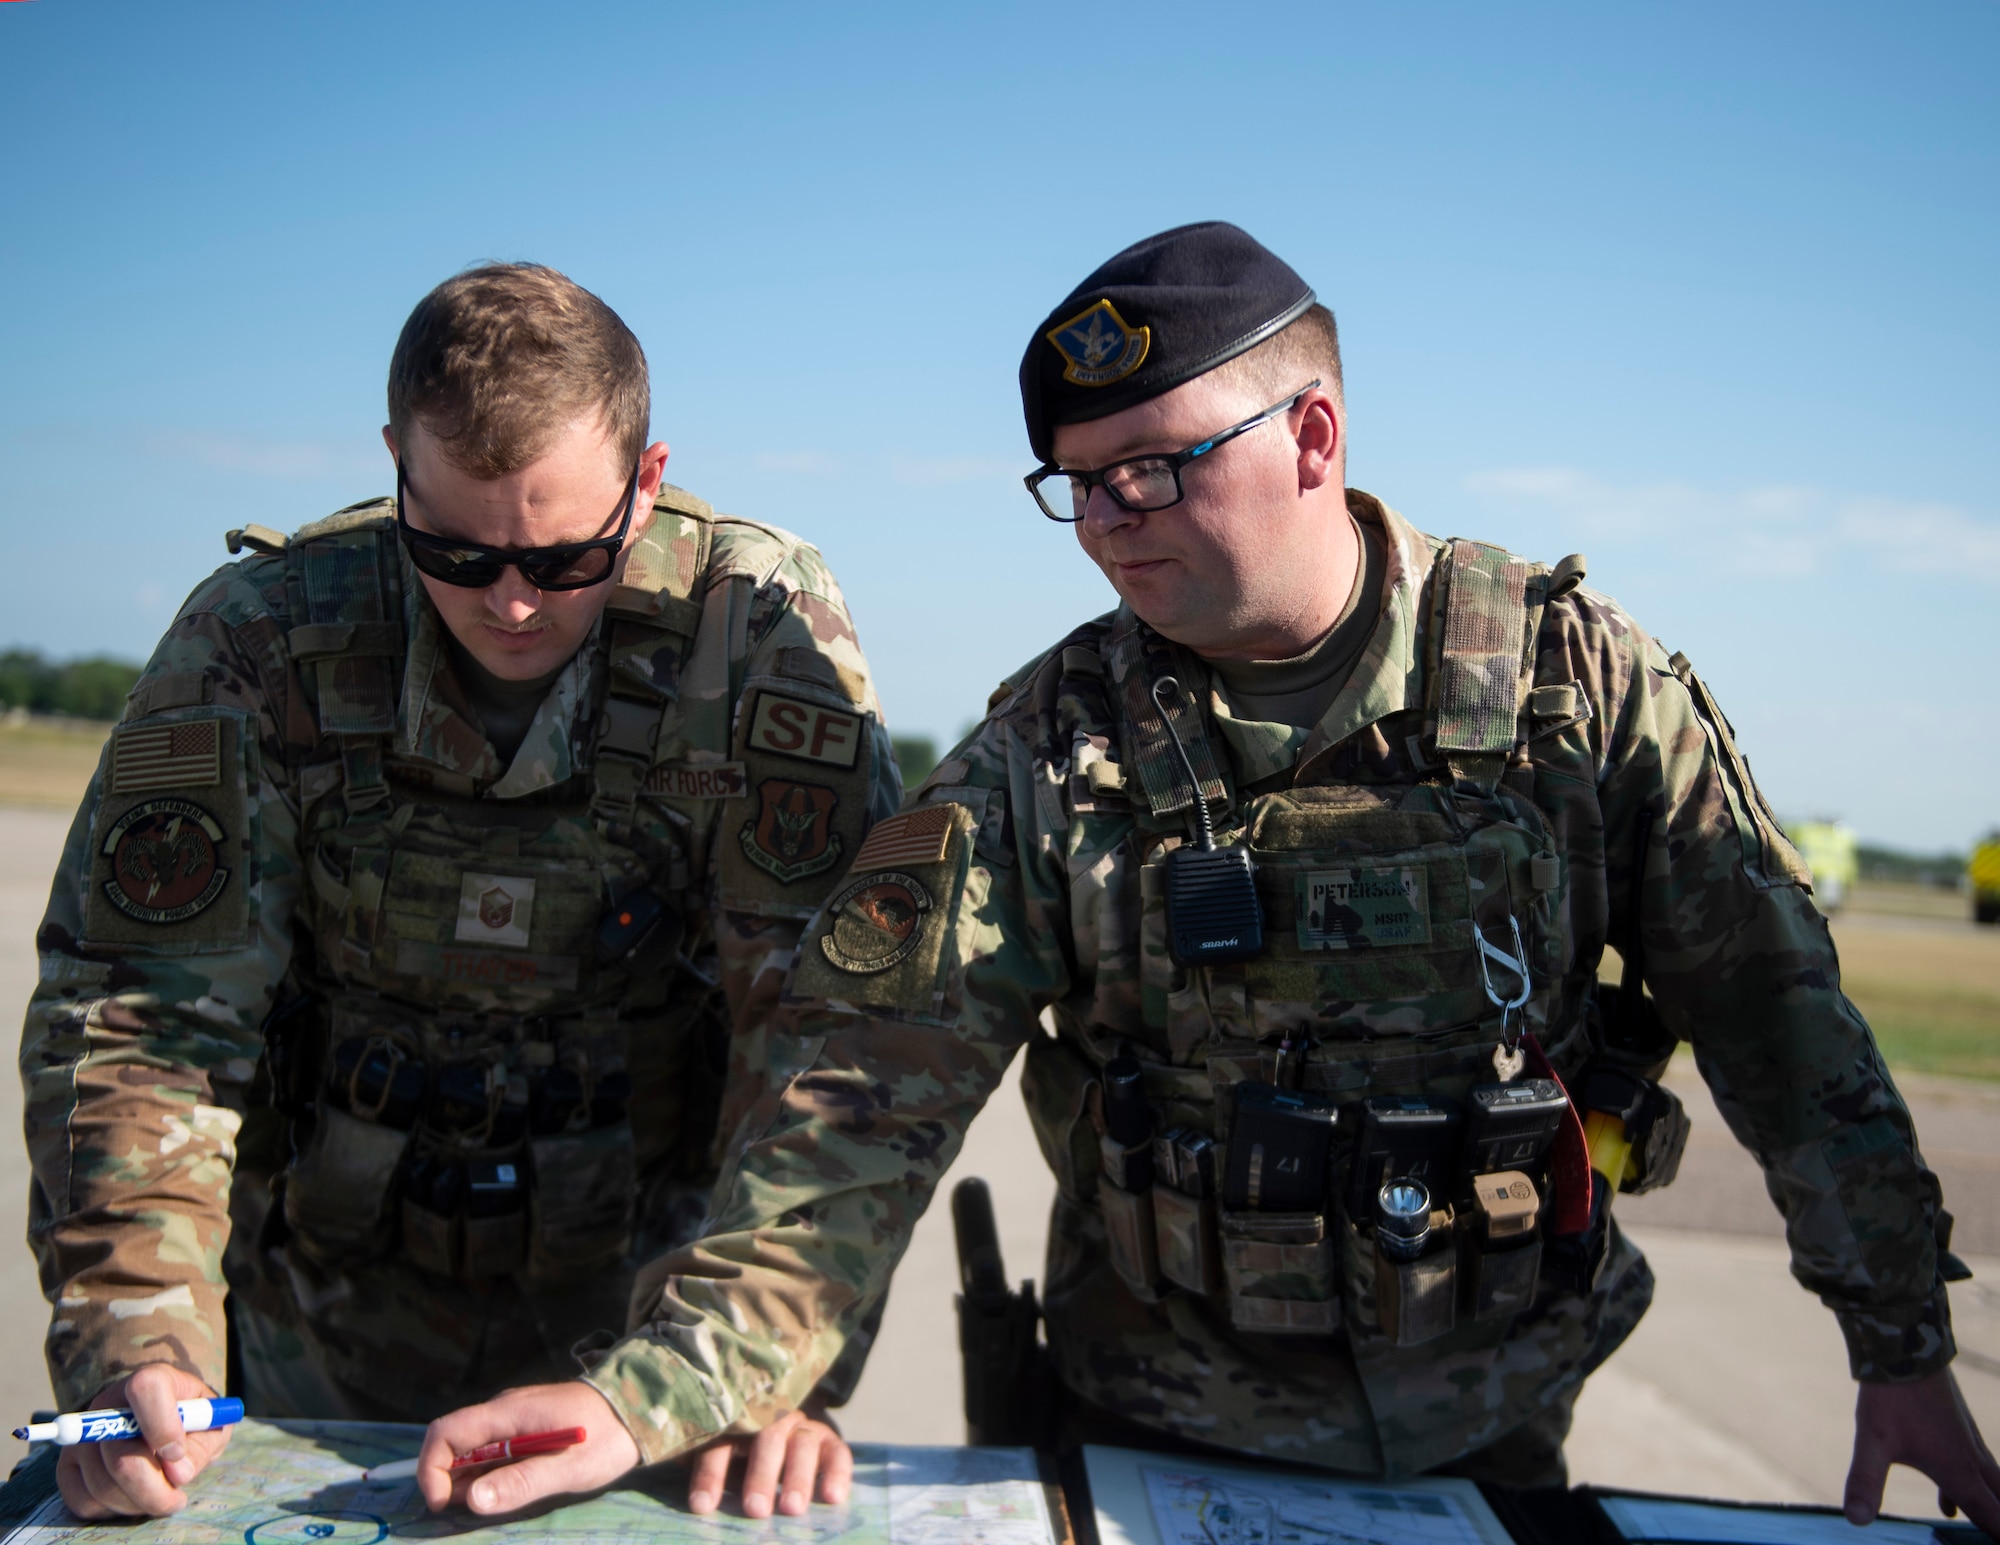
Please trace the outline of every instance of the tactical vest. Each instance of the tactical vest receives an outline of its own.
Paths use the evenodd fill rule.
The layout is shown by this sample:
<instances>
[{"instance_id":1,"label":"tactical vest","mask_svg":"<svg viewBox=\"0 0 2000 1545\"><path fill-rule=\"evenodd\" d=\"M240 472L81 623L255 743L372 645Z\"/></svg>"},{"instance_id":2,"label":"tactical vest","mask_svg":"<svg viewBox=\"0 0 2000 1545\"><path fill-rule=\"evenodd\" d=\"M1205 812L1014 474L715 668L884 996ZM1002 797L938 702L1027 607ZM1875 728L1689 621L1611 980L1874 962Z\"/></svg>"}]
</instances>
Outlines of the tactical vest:
<instances>
[{"instance_id":1,"label":"tactical vest","mask_svg":"<svg viewBox=\"0 0 2000 1545\"><path fill-rule=\"evenodd\" d=\"M662 489L655 524L631 551L589 653L577 775L521 800L475 799L471 782L397 755L394 741L406 658L404 572L390 503L361 505L304 529L284 548L295 657L325 753L299 775L301 889L291 1015L281 1012L271 1034L275 1089L293 1116L293 1157L282 1181L282 1215L297 1246L330 1267L396 1257L428 1273L474 1282L508 1276L556 1292L622 1263L666 1224L646 1211L661 1182L709 1177L726 1038L704 885L733 766L726 761L742 662L731 662L732 619L709 506L677 490Z\"/></svg>"},{"instance_id":2,"label":"tactical vest","mask_svg":"<svg viewBox=\"0 0 2000 1545\"><path fill-rule=\"evenodd\" d=\"M1553 1074L1572 1083L1597 1051L1595 1008L1576 992L1564 856L1545 811L1503 775L1532 736L1577 724L1591 711L1579 692L1533 693L1535 645L1546 603L1581 580L1581 559L1549 569L1464 540L1439 552L1429 601L1424 732L1399 749L1400 776L1328 782L1320 754L1286 788L1245 794L1212 744L1203 709L1185 689L1155 696L1162 680L1203 680L1197 661L1126 614L1096 652L1066 650L1062 694L1096 695L1118 730L1114 769L1089 769L1093 784L1121 779L1137 820L1143 1037L1125 1043L1149 1111L1149 1155L1139 1160L1109 1105L1127 1062L1072 1099L1048 1073L1074 1039L1031 1045L1028 1094L1053 1163L1081 1179L1064 1193L1101 1214L1109 1264L1142 1301L1192 1295L1205 1321L1246 1337L1345 1337L1391 1473L1430 1467L1466 1449L1453 1435L1491 1425L1501 1388L1517 1423L1576 1365L1552 1359L1489 1378L1518 1315L1558 1294L1588 1295L1553 1281L1546 1260L1559 1206L1590 1195L1587 1170L1552 1185L1553 1146L1507 1171L1498 1197L1474 1197L1472 1175L1435 1164L1418 1254L1386 1259L1374 1216L1381 1171L1358 1175L1368 1110L1464 1124L1476 1090ZM1190 841L1196 793L1217 816L1216 842L1247 847L1262 915L1262 948L1245 958L1191 967L1176 960L1169 940L1168 859ZM1090 1112L1101 1152L1088 1155L1081 1123L1050 1124L1065 1105ZM1547 1057L1517 1073L1495 1054L1537 1045ZM1474 1412L1463 1424L1440 1416L1441 1398ZM1308 1203L1289 1202L1303 1173Z\"/></svg>"}]
</instances>

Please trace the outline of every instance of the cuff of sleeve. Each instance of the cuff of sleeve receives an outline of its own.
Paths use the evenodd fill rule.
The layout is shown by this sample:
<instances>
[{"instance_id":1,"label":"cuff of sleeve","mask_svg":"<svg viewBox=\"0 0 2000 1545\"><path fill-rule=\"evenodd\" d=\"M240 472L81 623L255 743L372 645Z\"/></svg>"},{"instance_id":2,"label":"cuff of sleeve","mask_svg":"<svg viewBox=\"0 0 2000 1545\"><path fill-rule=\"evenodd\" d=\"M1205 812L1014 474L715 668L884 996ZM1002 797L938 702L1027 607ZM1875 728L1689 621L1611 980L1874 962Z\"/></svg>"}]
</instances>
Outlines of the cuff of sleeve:
<instances>
[{"instance_id":1,"label":"cuff of sleeve","mask_svg":"<svg viewBox=\"0 0 2000 1545\"><path fill-rule=\"evenodd\" d=\"M638 1446L645 1465L672 1459L722 1433L730 1422L716 1410L704 1383L686 1363L669 1348L637 1335L615 1345L583 1380L607 1400Z\"/></svg>"},{"instance_id":2,"label":"cuff of sleeve","mask_svg":"<svg viewBox=\"0 0 2000 1545\"><path fill-rule=\"evenodd\" d=\"M1956 1353L1945 1289L1940 1284L1926 1299L1860 1309L1849 1305L1836 1306L1835 1314L1846 1341L1852 1376L1859 1381L1890 1383L1915 1382L1949 1365Z\"/></svg>"}]
</instances>

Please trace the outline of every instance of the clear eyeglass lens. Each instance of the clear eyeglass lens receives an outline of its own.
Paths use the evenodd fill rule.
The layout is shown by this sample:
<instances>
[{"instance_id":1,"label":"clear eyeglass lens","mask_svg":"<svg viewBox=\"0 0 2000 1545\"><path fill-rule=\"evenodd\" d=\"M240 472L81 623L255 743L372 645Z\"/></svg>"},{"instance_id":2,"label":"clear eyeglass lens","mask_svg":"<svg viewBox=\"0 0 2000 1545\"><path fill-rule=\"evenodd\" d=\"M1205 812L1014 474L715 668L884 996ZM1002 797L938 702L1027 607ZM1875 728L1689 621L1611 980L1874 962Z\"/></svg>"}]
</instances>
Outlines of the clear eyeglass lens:
<instances>
[{"instance_id":1,"label":"clear eyeglass lens","mask_svg":"<svg viewBox=\"0 0 2000 1545\"><path fill-rule=\"evenodd\" d=\"M1163 508L1173 504L1178 497L1174 469L1169 461L1148 459L1124 464L1111 469L1106 478L1107 487L1129 508L1144 510Z\"/></svg>"},{"instance_id":2,"label":"clear eyeglass lens","mask_svg":"<svg viewBox=\"0 0 2000 1545\"><path fill-rule=\"evenodd\" d=\"M1088 489L1068 474L1056 474L1045 478L1037 485L1039 496L1045 512L1059 520L1072 521L1083 517Z\"/></svg>"}]
</instances>

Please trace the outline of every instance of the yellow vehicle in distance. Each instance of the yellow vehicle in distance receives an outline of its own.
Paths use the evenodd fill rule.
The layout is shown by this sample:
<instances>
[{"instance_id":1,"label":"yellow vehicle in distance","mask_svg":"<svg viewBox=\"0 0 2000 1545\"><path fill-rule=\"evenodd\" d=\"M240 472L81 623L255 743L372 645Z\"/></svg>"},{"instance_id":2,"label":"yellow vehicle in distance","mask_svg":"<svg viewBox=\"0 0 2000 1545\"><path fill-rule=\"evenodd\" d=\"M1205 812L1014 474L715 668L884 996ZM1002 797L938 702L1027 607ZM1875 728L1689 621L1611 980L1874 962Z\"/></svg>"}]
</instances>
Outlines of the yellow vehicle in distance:
<instances>
[{"instance_id":1,"label":"yellow vehicle in distance","mask_svg":"<svg viewBox=\"0 0 2000 1545\"><path fill-rule=\"evenodd\" d=\"M1832 913L1840 908L1859 876L1858 843L1854 831L1842 822L1815 820L1795 823L1786 832L1811 871L1815 904L1822 913Z\"/></svg>"},{"instance_id":2,"label":"yellow vehicle in distance","mask_svg":"<svg viewBox=\"0 0 2000 1545\"><path fill-rule=\"evenodd\" d=\"M1967 865L1967 879L1972 898L1973 919L1977 924L2000 925L2000 831L1995 831L1975 848Z\"/></svg>"}]
</instances>

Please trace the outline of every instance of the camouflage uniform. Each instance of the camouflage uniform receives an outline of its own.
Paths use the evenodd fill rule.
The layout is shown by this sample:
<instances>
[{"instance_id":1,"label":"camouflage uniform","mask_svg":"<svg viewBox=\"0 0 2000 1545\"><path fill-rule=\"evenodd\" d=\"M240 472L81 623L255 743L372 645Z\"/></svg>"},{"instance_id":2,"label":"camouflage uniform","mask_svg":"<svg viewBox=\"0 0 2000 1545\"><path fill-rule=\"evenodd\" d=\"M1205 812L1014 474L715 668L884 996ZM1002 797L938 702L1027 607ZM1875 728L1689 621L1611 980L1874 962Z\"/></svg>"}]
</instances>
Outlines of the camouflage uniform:
<instances>
[{"instance_id":1,"label":"camouflage uniform","mask_svg":"<svg viewBox=\"0 0 2000 1545\"><path fill-rule=\"evenodd\" d=\"M1734 1133L1759 1157L1788 1225L1796 1275L1837 1313L1857 1378L1909 1381L1953 1356L1936 1238L1940 1194L1867 1027L1839 990L1836 956L1798 860L1776 827L1704 686L1566 562L1555 574L1485 546L1437 542L1358 491L1349 508L1382 531L1389 559L1379 621L1348 683L1312 730L1235 720L1204 665L1121 609L1080 628L1002 685L983 724L871 838L807 935L789 991L797 1012L774 1045L771 1091L717 1185L708 1238L663 1262L646 1322L591 1375L656 1459L729 1426L757 1425L810 1390L886 1281L967 1126L1025 1043L1024 1095L1058 1185L1045 1286L1050 1350L1065 1386L1097 1407L1183 1439L1359 1474L1435 1470L1497 1443L1552 1451L1580 1380L1628 1334L1651 1294L1645 1262L1615 1231L1594 1292L1568 1291L1545 1275L1529 1306L1414 1347L1391 1346L1377 1323L1372 1259L1341 1205L1322 1217L1224 1212L1214 1286L1135 1289L1112 1268L1099 1069L1121 1051L1138 1058L1156 1121L1229 1138L1233 1089L1272 1077L1277 1042L1305 1037L1304 1087L1346 1102L1366 1092L1458 1098L1492 1071L1501 1018L1483 991L1474 931L1528 953L1534 992L1522 1011L1557 1072L1572 1080L1603 1041L1596 972L1607 941L1642 952L1660 1016L1692 1049ZM1169 673L1184 687L1174 715L1227 841L1248 831L1265 918L1265 951L1247 962L1181 970L1165 951L1161 863L1188 832L1191 792L1146 689ZM1307 902L1315 878L1393 873L1419 925L1406 942L1335 937Z\"/></svg>"},{"instance_id":2,"label":"camouflage uniform","mask_svg":"<svg viewBox=\"0 0 2000 1545\"><path fill-rule=\"evenodd\" d=\"M33 1174L30 1237L55 1314L46 1347L59 1405L74 1409L113 1376L161 1360L225 1387L225 1280L250 1396L270 1413L425 1418L519 1381L575 1376L574 1344L616 1339L637 1266L696 1230L723 1140L759 1088L769 1016L804 922L901 788L861 652L835 581L812 546L664 487L589 640L556 680L510 764L502 765L451 667L442 625L400 550L389 500L353 507L222 569L189 598L136 687L70 835L39 938L42 966L20 1053Z\"/></svg>"}]
</instances>

